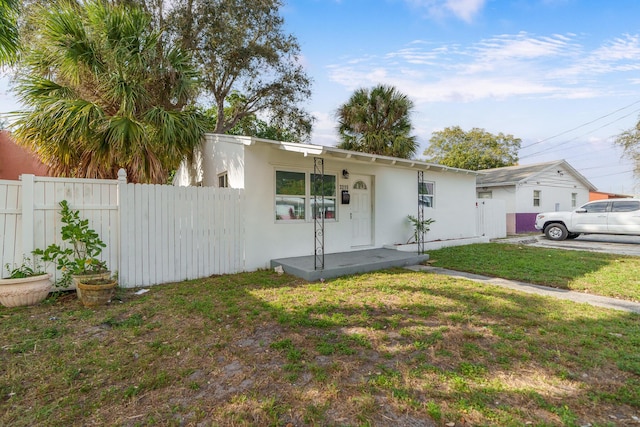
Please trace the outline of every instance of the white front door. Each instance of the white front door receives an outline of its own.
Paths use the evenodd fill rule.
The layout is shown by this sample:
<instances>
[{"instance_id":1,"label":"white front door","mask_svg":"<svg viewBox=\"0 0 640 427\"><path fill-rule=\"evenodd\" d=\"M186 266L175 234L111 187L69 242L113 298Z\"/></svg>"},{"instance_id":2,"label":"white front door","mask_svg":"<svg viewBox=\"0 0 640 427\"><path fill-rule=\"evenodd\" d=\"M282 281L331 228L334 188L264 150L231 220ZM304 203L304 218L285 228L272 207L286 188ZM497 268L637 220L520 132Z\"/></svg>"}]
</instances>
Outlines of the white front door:
<instances>
[{"instance_id":1,"label":"white front door","mask_svg":"<svg viewBox=\"0 0 640 427\"><path fill-rule=\"evenodd\" d=\"M370 176L351 175L350 202L350 217L352 232L352 246L366 246L372 244L372 212L371 189L372 180Z\"/></svg>"}]
</instances>

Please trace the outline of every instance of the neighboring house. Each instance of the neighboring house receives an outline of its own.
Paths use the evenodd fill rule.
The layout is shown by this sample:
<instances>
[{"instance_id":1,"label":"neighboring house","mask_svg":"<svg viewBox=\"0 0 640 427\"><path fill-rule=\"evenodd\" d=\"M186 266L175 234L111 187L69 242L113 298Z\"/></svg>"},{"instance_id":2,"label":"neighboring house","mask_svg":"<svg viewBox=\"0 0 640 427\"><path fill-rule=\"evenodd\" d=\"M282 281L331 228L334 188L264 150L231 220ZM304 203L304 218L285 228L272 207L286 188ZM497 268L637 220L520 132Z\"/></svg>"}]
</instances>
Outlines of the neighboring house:
<instances>
[{"instance_id":1,"label":"neighboring house","mask_svg":"<svg viewBox=\"0 0 640 427\"><path fill-rule=\"evenodd\" d=\"M8 131L0 131L0 179L9 180L18 180L20 175L25 174L31 174L39 176L48 176L48 168L32 153L23 147L16 144L12 139Z\"/></svg>"},{"instance_id":2,"label":"neighboring house","mask_svg":"<svg viewBox=\"0 0 640 427\"><path fill-rule=\"evenodd\" d=\"M589 201L602 200L618 198L631 198L635 196L629 195L627 195L612 193L596 191L591 191L589 195Z\"/></svg>"},{"instance_id":3,"label":"neighboring house","mask_svg":"<svg viewBox=\"0 0 640 427\"><path fill-rule=\"evenodd\" d=\"M587 179L564 160L550 162L482 170L477 179L477 198L505 199L507 216L507 233L512 234L530 232L537 232L534 227L535 217L538 213L548 211L561 211L572 210L589 201L589 193L597 190Z\"/></svg>"},{"instance_id":4,"label":"neighboring house","mask_svg":"<svg viewBox=\"0 0 640 427\"><path fill-rule=\"evenodd\" d=\"M314 179L321 176L320 166L324 166L324 253L334 253L406 243L413 233L407 215L417 216L419 200L424 208L424 217L435 219L426 237L426 241L476 238L476 172L416 161L348 151L326 146L273 141L249 137L207 134L197 167L181 166L174 181L175 185L195 185L240 188L245 190L245 234L247 241L245 255L247 269L267 268L271 259L314 254L316 249L314 223L322 208L315 206L313 197ZM423 184L418 186L419 172L423 172Z\"/></svg>"}]
</instances>

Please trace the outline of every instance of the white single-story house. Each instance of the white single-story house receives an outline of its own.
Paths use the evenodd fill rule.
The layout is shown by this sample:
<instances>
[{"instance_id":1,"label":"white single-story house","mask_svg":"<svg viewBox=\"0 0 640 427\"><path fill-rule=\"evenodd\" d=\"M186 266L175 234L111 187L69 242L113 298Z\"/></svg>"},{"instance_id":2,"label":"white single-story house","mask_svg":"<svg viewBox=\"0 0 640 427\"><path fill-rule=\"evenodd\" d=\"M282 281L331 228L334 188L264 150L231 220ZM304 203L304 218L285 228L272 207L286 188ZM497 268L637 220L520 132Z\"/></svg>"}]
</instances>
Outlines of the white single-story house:
<instances>
[{"instance_id":1,"label":"white single-story house","mask_svg":"<svg viewBox=\"0 0 640 427\"><path fill-rule=\"evenodd\" d=\"M564 160L558 160L549 162L481 170L477 180L477 198L482 199L500 199L506 201L507 223L507 233L512 234L538 231L534 228L535 218L538 213L552 211L566 211L574 209L589 201L589 192L597 190L586 178Z\"/></svg>"},{"instance_id":2,"label":"white single-story house","mask_svg":"<svg viewBox=\"0 0 640 427\"><path fill-rule=\"evenodd\" d=\"M406 243L414 233L407 215L418 216L419 202L423 205L424 218L435 219L426 237L426 241L458 239L472 239L476 237L476 172L417 161L356 152L318 145L274 141L250 137L206 134L195 166L181 165L173 184L227 187L245 189L245 224L245 261L247 270L268 268L271 259L316 254L314 223L321 207L314 207L314 179L324 176L324 253L337 253ZM418 186L420 171L423 184Z\"/></svg>"}]
</instances>

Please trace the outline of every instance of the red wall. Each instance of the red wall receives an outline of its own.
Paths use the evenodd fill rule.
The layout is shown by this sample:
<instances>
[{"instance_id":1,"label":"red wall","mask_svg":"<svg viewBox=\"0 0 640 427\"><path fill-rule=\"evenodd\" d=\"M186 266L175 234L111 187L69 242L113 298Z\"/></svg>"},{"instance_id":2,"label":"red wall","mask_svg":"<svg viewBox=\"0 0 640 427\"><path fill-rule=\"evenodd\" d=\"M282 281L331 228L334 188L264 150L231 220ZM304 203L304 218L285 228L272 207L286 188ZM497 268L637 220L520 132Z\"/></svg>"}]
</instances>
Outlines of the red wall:
<instances>
[{"instance_id":1,"label":"red wall","mask_svg":"<svg viewBox=\"0 0 640 427\"><path fill-rule=\"evenodd\" d=\"M43 163L39 161L37 157L26 149L14 143L10 136L10 133L6 131L0 131L0 179L9 180L17 180L21 174L32 174L40 176L47 176L48 169Z\"/></svg>"}]
</instances>

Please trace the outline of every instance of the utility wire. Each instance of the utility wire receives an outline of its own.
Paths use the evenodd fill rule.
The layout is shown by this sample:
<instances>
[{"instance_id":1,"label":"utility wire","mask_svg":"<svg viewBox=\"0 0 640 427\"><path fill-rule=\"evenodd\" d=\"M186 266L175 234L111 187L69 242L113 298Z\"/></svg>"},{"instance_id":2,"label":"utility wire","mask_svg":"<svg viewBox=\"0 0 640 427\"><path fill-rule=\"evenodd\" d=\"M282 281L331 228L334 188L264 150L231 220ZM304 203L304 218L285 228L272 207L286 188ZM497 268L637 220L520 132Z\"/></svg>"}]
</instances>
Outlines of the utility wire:
<instances>
[{"instance_id":1,"label":"utility wire","mask_svg":"<svg viewBox=\"0 0 640 427\"><path fill-rule=\"evenodd\" d=\"M620 175L632 172L634 172L634 169L630 169L630 170L609 174L592 177L592 179L601 178L611 176Z\"/></svg>"},{"instance_id":2,"label":"utility wire","mask_svg":"<svg viewBox=\"0 0 640 427\"><path fill-rule=\"evenodd\" d=\"M523 149L528 148L535 145L548 141L555 138L566 134L586 126L617 113L628 108L632 106L640 103L640 99L628 105L618 109L610 113L604 115L585 123L568 130L561 132L557 134L541 140L535 142L520 148Z\"/></svg>"},{"instance_id":3,"label":"utility wire","mask_svg":"<svg viewBox=\"0 0 640 427\"><path fill-rule=\"evenodd\" d=\"M606 123L598 127L587 132L570 139L557 144L551 150L547 149L538 151L521 156L519 156L521 159L533 156L537 154L543 153L547 153L557 151L558 147L562 146L583 137L588 135L596 131L606 127L616 122L626 118L640 111L640 109L637 109L629 113L614 120ZM529 145L524 148L528 148L540 142L546 141L552 138L552 137ZM593 121L589 123L591 123L604 117L610 116L612 113L607 115ZM580 127L572 129L573 131ZM571 131L563 132L564 134ZM635 103L640 103L639 101Z\"/></svg>"}]
</instances>

